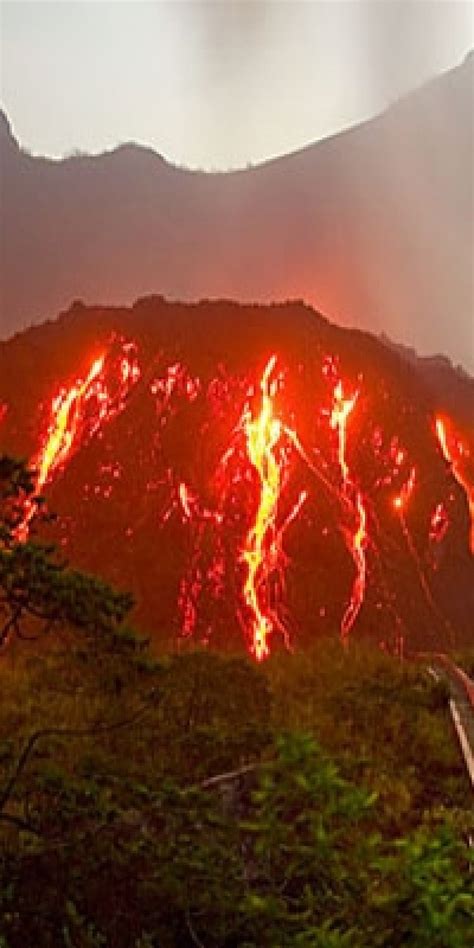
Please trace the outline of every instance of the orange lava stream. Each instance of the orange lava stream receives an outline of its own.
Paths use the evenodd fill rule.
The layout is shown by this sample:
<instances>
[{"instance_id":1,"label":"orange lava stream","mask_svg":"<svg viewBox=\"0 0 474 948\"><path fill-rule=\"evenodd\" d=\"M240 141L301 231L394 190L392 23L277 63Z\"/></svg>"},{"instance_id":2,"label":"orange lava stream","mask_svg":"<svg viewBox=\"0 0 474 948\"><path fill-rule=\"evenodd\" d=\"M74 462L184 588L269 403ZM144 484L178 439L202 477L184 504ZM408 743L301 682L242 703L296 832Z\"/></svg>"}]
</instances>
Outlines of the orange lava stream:
<instances>
[{"instance_id":1,"label":"orange lava stream","mask_svg":"<svg viewBox=\"0 0 474 948\"><path fill-rule=\"evenodd\" d=\"M68 388L63 388L51 403L47 431L40 448L31 465L34 471L34 495L25 505L23 519L16 532L17 541L23 542L27 539L31 522L37 510L37 498L59 470L67 463L83 437L92 438L105 421L109 421L123 408L126 395L140 377L140 370L135 357L135 346L122 341L120 357L114 360L113 354L107 379L105 375L105 353L95 359L92 363L85 379L80 379Z\"/></svg>"},{"instance_id":2,"label":"orange lava stream","mask_svg":"<svg viewBox=\"0 0 474 948\"><path fill-rule=\"evenodd\" d=\"M435 427L438 440L442 453L446 461L450 466L453 475L458 484L464 491L467 499L470 517L470 551L474 556L474 482L470 481L465 469L469 458L469 452L455 434L450 423L440 417L436 417Z\"/></svg>"},{"instance_id":3,"label":"orange lava stream","mask_svg":"<svg viewBox=\"0 0 474 948\"><path fill-rule=\"evenodd\" d=\"M356 619L362 605L365 594L367 573L365 552L367 541L367 514L361 493L357 490L355 505L356 503L357 523L355 531L351 538L351 551L356 568L356 575L352 590L351 599L342 620L341 627L341 635L344 640L348 635Z\"/></svg>"},{"instance_id":4,"label":"orange lava stream","mask_svg":"<svg viewBox=\"0 0 474 948\"><path fill-rule=\"evenodd\" d=\"M53 399L51 407L51 418L45 442L33 464L36 471L34 486L36 495L40 494L46 484L50 481L54 471L64 464L68 457L77 434L80 417L81 404L90 387L100 374L103 368L105 356L103 355L94 361L85 380L76 382L70 389L63 391ZM21 541L26 540L29 530L29 525L36 511L37 507L35 500L31 498L26 505L23 520L17 531L17 538Z\"/></svg>"},{"instance_id":5,"label":"orange lava stream","mask_svg":"<svg viewBox=\"0 0 474 948\"><path fill-rule=\"evenodd\" d=\"M85 380L76 382L67 392L61 394L53 401L52 410L52 417L46 442L40 454L36 484L36 492L40 491L50 479L55 470L66 461L76 436L79 422L81 405L85 394L103 369L104 355L95 360Z\"/></svg>"},{"instance_id":6,"label":"orange lava stream","mask_svg":"<svg viewBox=\"0 0 474 948\"><path fill-rule=\"evenodd\" d=\"M365 552L368 540L367 523L367 512L362 494L352 480L346 456L347 440L347 424L358 398L358 391L350 398L345 398L342 383L339 379L333 391L333 406L330 418L330 426L337 434L338 439L337 454L342 480L342 492L345 500L350 500L355 514L355 527L353 531L344 530L345 537L356 568L356 574L352 588L350 601L343 616L341 624L341 637L344 641L350 632L356 620L364 600L367 576L367 568Z\"/></svg>"},{"instance_id":7,"label":"orange lava stream","mask_svg":"<svg viewBox=\"0 0 474 948\"><path fill-rule=\"evenodd\" d=\"M252 637L251 650L259 662L269 655L268 638L274 628L274 620L268 607L262 600L262 592L267 592L269 574L275 569L279 546L276 540L275 521L281 486L281 467L274 452L282 433L282 424L274 414L273 397L275 393L275 383L271 384L270 379L276 363L276 356L271 356L265 368L260 385L262 397L260 413L254 419L249 413L243 420L248 458L258 474L260 485L259 503L254 522L246 537L241 557L248 570L244 586L244 599L252 614Z\"/></svg>"},{"instance_id":8,"label":"orange lava stream","mask_svg":"<svg viewBox=\"0 0 474 948\"><path fill-rule=\"evenodd\" d=\"M337 431L338 437L338 460L340 467L344 486L350 482L350 475L346 457L347 433L347 421L355 406L359 393L355 392L352 398L344 398L343 386L340 380L335 387L333 394L333 407L330 418L330 425L332 429Z\"/></svg>"}]
</instances>

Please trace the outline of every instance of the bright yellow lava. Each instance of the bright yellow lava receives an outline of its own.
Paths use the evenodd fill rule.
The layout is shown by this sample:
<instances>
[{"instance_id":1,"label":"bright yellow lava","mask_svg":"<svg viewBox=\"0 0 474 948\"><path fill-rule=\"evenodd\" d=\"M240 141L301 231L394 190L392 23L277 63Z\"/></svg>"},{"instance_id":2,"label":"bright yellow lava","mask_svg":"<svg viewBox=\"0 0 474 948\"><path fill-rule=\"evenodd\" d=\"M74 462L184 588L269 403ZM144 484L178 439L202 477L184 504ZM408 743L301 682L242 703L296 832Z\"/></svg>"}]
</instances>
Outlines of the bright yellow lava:
<instances>
[{"instance_id":1,"label":"bright yellow lava","mask_svg":"<svg viewBox=\"0 0 474 948\"><path fill-rule=\"evenodd\" d=\"M244 421L248 457L258 475L260 483L260 497L254 523L247 535L242 557L248 569L244 590L244 598L253 615L252 630L252 650L259 661L269 655L268 637L273 630L273 621L267 604L261 602L260 589L265 586L269 571L274 566L272 552L277 547L274 542L275 520L281 486L281 469L274 452L282 433L282 424L274 414L273 400L275 385L270 379L276 363L276 356L272 356L266 365L260 384L262 397L260 413L256 418L246 417Z\"/></svg>"},{"instance_id":2,"label":"bright yellow lava","mask_svg":"<svg viewBox=\"0 0 474 948\"><path fill-rule=\"evenodd\" d=\"M79 418L79 409L81 402L89 387L101 372L104 364L104 355L94 361L86 379L73 385L64 395L59 397L53 408L53 416L46 443L40 455L36 487L37 491L44 487L50 475L68 456L76 435Z\"/></svg>"},{"instance_id":3,"label":"bright yellow lava","mask_svg":"<svg viewBox=\"0 0 474 948\"><path fill-rule=\"evenodd\" d=\"M80 418L80 411L83 400L90 387L100 374L103 368L105 356L103 355L94 361L85 380L76 382L71 388L60 394L53 400L51 408L51 418L45 442L34 463L36 469L35 490L37 496L49 481L53 472L67 460L75 439ZM29 532L29 525L36 511L36 503L34 499L30 499L25 506L24 517L17 531L18 540L25 541Z\"/></svg>"}]
</instances>

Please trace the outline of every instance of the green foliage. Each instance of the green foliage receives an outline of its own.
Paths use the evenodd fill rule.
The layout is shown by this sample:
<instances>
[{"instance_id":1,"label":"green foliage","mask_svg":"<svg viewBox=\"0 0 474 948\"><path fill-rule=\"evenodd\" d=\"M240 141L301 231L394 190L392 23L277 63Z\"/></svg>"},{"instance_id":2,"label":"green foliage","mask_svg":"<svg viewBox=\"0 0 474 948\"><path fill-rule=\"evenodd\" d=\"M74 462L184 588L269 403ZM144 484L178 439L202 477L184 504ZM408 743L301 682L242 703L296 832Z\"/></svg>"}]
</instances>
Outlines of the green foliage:
<instances>
[{"instance_id":1,"label":"green foliage","mask_svg":"<svg viewBox=\"0 0 474 948\"><path fill-rule=\"evenodd\" d=\"M34 482L32 474L24 462L5 455L0 455L0 543L7 546L12 540L14 532L21 522L25 501L32 496L34 488Z\"/></svg>"},{"instance_id":2,"label":"green foliage","mask_svg":"<svg viewBox=\"0 0 474 948\"><path fill-rule=\"evenodd\" d=\"M147 643L123 623L131 600L96 579L67 568L48 545L16 542L15 531L24 498L31 495L31 477L22 463L0 458L0 602L4 637L29 638L56 626L62 632L55 647L25 654L10 648L0 665L0 948L238 948L463 948L474 943L474 900L469 787L450 731L444 691L419 667L401 664L371 648L323 643L305 655L277 656L262 669L241 656L192 652L156 659L147 652Z\"/></svg>"},{"instance_id":3,"label":"green foliage","mask_svg":"<svg viewBox=\"0 0 474 948\"><path fill-rule=\"evenodd\" d=\"M372 646L352 642L347 652L336 642L324 639L310 651L290 656L277 656L270 661L268 671L274 697L274 717L278 726L307 731L315 735L336 759L344 775L356 782L361 782L378 793L385 813L389 814L392 832L401 832L420 821L426 808L447 805L463 807L469 799L469 781L462 768L458 748L452 736L445 686L434 681L422 665L397 661Z\"/></svg>"},{"instance_id":4,"label":"green foliage","mask_svg":"<svg viewBox=\"0 0 474 948\"><path fill-rule=\"evenodd\" d=\"M363 674L358 694L354 676L362 655L322 649L318 655L278 661L263 669L240 657L187 652L144 667L129 662L133 652L118 653L110 668L124 678L123 688L93 689L95 662L85 664L83 652L56 653L0 668L0 789L9 780L32 728L46 730L31 752L0 815L0 931L8 948L56 946L170 948L256 946L260 948L402 948L460 948L471 943L474 906L470 861L468 796L457 810L448 802L450 781L441 776L441 789L428 777L423 791L424 809L404 827L383 773L377 787L376 742L368 739L370 727L362 697L369 681ZM443 703L428 675L368 653L365 660L380 670L366 699L379 710L375 732L391 706L398 722L397 695L410 696L401 724L385 723L395 742L390 754L398 759L398 779L413 780L406 745L415 736L426 774L439 759L417 716L425 707L448 745L450 734ZM327 720L338 693L346 716L352 718L350 741L336 755L344 724L335 719L333 735ZM315 695L324 677L329 693ZM363 780L361 756L370 780ZM306 728L296 726L304 712Z\"/></svg>"},{"instance_id":5,"label":"green foliage","mask_svg":"<svg viewBox=\"0 0 474 948\"><path fill-rule=\"evenodd\" d=\"M14 637L29 640L44 636L52 630L66 627L90 636L100 635L105 639L116 634L133 604L130 594L119 593L97 578L67 567L59 558L55 546L34 542L18 542L16 534L26 503L33 500L33 483L31 474L22 462L2 456L0 462L0 645L5 645Z\"/></svg>"},{"instance_id":6,"label":"green foliage","mask_svg":"<svg viewBox=\"0 0 474 948\"><path fill-rule=\"evenodd\" d=\"M419 948L462 948L471 943L474 935L474 887L472 883L474 860L468 849L461 842L447 814L441 824L435 827L423 823L410 837L399 840L386 858L380 861L379 866L383 879L383 886L375 901L377 909L389 930L393 931L393 947L398 948L408 943Z\"/></svg>"},{"instance_id":7,"label":"green foliage","mask_svg":"<svg viewBox=\"0 0 474 948\"><path fill-rule=\"evenodd\" d=\"M56 559L54 547L38 544L27 543L15 545L9 549L0 550L0 608L5 618L1 638L4 643L13 630L21 638L30 639L65 624L92 634L106 633L118 627L131 608L132 600L128 594L117 593L101 581L69 568Z\"/></svg>"},{"instance_id":8,"label":"green foliage","mask_svg":"<svg viewBox=\"0 0 474 948\"><path fill-rule=\"evenodd\" d=\"M271 737L271 697L267 681L254 664L244 657L229 657L197 651L171 658L164 669L160 681L162 696L159 725L156 738L159 744L164 739L163 752L175 772L183 771L186 781L203 779L211 773L218 773L248 763L265 748Z\"/></svg>"}]
</instances>

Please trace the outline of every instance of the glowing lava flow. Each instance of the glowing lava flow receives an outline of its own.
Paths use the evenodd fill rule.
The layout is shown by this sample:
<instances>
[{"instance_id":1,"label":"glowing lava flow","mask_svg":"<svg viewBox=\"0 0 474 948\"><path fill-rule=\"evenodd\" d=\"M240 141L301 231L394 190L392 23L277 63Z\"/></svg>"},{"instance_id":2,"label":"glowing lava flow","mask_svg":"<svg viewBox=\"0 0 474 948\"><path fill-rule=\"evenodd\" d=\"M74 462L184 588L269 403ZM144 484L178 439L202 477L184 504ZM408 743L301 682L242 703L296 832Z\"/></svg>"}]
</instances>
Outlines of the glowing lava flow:
<instances>
[{"instance_id":1,"label":"glowing lava flow","mask_svg":"<svg viewBox=\"0 0 474 948\"><path fill-rule=\"evenodd\" d=\"M346 458L347 432L347 421L357 401L359 392L355 392L352 398L344 398L342 382L340 380L334 389L333 398L333 407L330 418L330 425L332 429L337 431L338 439L338 460L342 475L343 483L346 486L350 480L349 470Z\"/></svg>"},{"instance_id":2,"label":"glowing lava flow","mask_svg":"<svg viewBox=\"0 0 474 948\"><path fill-rule=\"evenodd\" d=\"M76 436L80 415L81 404L85 394L102 370L104 363L104 355L94 361L86 378L83 382L78 382L67 391L57 396L54 400L52 406L52 417L45 445L40 455L36 483L37 492L42 489L56 469L67 459Z\"/></svg>"},{"instance_id":3,"label":"glowing lava flow","mask_svg":"<svg viewBox=\"0 0 474 948\"><path fill-rule=\"evenodd\" d=\"M247 565L247 574L244 586L244 599L252 614L252 651L259 662L269 654L268 638L274 628L274 620L268 602L268 580L276 565L278 547L275 523L281 487L281 467L274 452L282 433L282 423L275 417L273 401L276 383L270 381L276 362L276 356L272 356L266 366L260 383L261 397L261 407L259 415L254 418L248 412L243 421L248 457L259 477L259 501L254 523L247 535L241 559Z\"/></svg>"},{"instance_id":4,"label":"glowing lava flow","mask_svg":"<svg viewBox=\"0 0 474 948\"><path fill-rule=\"evenodd\" d=\"M465 468L469 458L469 453L462 443L456 436L444 419L437 417L435 427L438 440L443 455L446 461L450 466L453 475L460 487L464 490L468 503L470 518L470 551L474 556L474 480L472 484L468 479Z\"/></svg>"},{"instance_id":5,"label":"glowing lava flow","mask_svg":"<svg viewBox=\"0 0 474 948\"><path fill-rule=\"evenodd\" d=\"M259 662L269 655L269 634L278 631L288 649L290 645L288 629L280 614L284 589L284 571L289 561L283 547L283 537L300 512L307 498L307 490L301 490L289 510L279 517L281 495L286 483L290 456L299 443L295 432L285 426L282 420L275 415L274 402L278 381L273 375L277 359L273 355L265 367L260 383L261 401L258 412L254 414L247 400L239 421L232 430L231 442L221 456L212 482L217 505L211 510L201 502L198 494L182 480L176 487L176 496L170 508L179 512L182 522L190 525L192 554L188 568L180 583L178 601L181 618L181 637L188 638L198 633L202 642L208 644L213 634L212 612L217 602L223 602L229 577L235 570L235 560L231 563L224 525L232 532L239 532L240 513L235 502L235 491L240 488L247 497L248 486L257 487L257 502L250 527L239 544L238 562L246 567L241 587L245 613L240 606L237 615L249 643L249 650ZM255 390L246 381L246 397L253 396Z\"/></svg>"},{"instance_id":6,"label":"glowing lava flow","mask_svg":"<svg viewBox=\"0 0 474 948\"><path fill-rule=\"evenodd\" d=\"M345 640L355 622L363 602L365 594L367 573L366 558L365 552L368 540L367 527L367 513L362 494L353 481L351 477L346 455L347 441L347 426L348 420L356 404L359 392L355 392L351 398L344 398L342 381L338 380L333 392L333 406L330 418L330 427L337 432L337 456L342 479L342 492L344 499L352 502L356 520L354 531L344 530L347 543L356 568L356 574L352 589L350 601L343 616L341 624L341 638Z\"/></svg>"},{"instance_id":7,"label":"glowing lava flow","mask_svg":"<svg viewBox=\"0 0 474 948\"><path fill-rule=\"evenodd\" d=\"M36 498L52 480L54 474L66 464L86 427L89 438L96 432L104 420L110 420L122 407L123 400L130 387L137 381L140 372L132 351L134 347L129 344L123 344L119 360L112 365L116 377L112 381L112 387L108 387L104 378L105 353L94 360L85 379L76 381L69 389L63 389L53 399L50 410L50 419L43 444L32 464L35 473L34 488ZM23 521L17 529L17 539L22 542L27 540L30 523L37 510L37 499L31 498L25 506ZM86 418L86 404L94 399L94 411Z\"/></svg>"}]
</instances>

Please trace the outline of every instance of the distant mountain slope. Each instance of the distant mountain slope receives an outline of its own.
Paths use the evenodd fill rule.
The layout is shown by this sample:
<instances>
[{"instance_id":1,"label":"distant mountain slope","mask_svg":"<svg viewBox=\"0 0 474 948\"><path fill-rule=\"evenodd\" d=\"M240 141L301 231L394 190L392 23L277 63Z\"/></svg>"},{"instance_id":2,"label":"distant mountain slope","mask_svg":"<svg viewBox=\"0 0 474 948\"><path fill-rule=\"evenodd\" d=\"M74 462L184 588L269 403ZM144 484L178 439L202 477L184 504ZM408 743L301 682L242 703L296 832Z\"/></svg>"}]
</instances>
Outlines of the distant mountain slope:
<instances>
[{"instance_id":1,"label":"distant mountain slope","mask_svg":"<svg viewBox=\"0 0 474 948\"><path fill-rule=\"evenodd\" d=\"M393 342L382 333L381 340L412 365L432 397L439 410L453 416L459 428L463 430L469 439L474 439L474 378L466 372L459 366L455 367L446 356L421 357L414 349Z\"/></svg>"},{"instance_id":2,"label":"distant mountain slope","mask_svg":"<svg viewBox=\"0 0 474 948\"><path fill-rule=\"evenodd\" d=\"M246 300L305 299L341 323L384 333L427 354L442 352L474 371L473 306L473 55L464 63L401 100L377 118L299 152L244 171L216 174L191 172L173 167L151 150L131 144L102 155L54 161L29 156L20 150L4 117L0 125L1 186L0 319L4 336L57 312L75 298L124 304L150 291L181 299L224 297Z\"/></svg>"},{"instance_id":3,"label":"distant mountain slope","mask_svg":"<svg viewBox=\"0 0 474 948\"><path fill-rule=\"evenodd\" d=\"M222 301L185 305L150 296L128 309L75 306L59 318L0 344L0 449L32 459L38 471L37 488L60 518L52 525L35 523L35 509L25 509L23 537L37 530L59 542L72 561L134 591L139 621L160 644L181 637L226 648L246 646L259 656L285 642L301 648L320 635L367 636L392 648L447 648L471 642L474 605L474 556L470 553L468 491L461 478L469 473L468 443L458 444L456 417L448 418L446 404L433 394L415 365L368 333L337 327L301 303L253 307ZM436 417L443 425L436 435Z\"/></svg>"}]
</instances>

